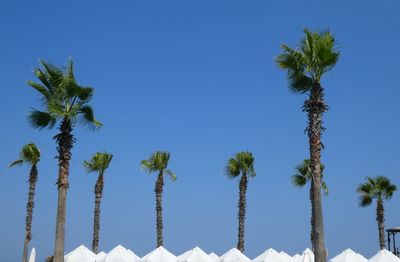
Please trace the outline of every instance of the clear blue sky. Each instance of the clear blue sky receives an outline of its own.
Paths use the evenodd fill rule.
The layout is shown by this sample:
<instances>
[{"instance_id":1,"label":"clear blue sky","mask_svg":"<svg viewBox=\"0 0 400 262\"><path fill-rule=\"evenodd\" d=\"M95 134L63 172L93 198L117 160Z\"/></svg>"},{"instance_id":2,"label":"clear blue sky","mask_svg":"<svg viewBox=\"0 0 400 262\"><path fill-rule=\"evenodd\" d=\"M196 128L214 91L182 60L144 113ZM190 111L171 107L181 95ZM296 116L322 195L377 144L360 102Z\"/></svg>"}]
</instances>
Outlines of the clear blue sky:
<instances>
[{"instance_id":1,"label":"clear blue sky","mask_svg":"<svg viewBox=\"0 0 400 262\"><path fill-rule=\"evenodd\" d=\"M39 106L36 93L24 83L33 78L32 70L38 65L37 58L43 58L58 65L64 65L68 56L73 57L76 67L76 75L81 84L96 87L93 103L97 117L104 123L104 128L95 134L81 127L74 131L77 141L73 150L68 197L66 252L82 244L91 246L94 175L86 175L81 162L97 151L106 150L116 155L106 175L104 199L102 204L100 249L107 251L120 243L142 256L155 247L154 177L141 172L138 162L158 149L171 151L171 167L179 177L176 183L167 182L164 195L165 247L177 255L195 246L221 254L236 244L238 182L224 177L223 170L226 160L240 150L251 150L256 158L257 176L249 183L246 228L246 254L252 258L270 247L292 253L302 252L309 244L309 224L310 208L307 191L294 188L289 181L294 166L309 155L305 131L306 115L300 110L305 97L288 92L286 74L277 68L273 61L283 42L294 46L302 36L302 28L331 29L338 41L342 56L336 67L323 81L330 110L326 115L323 160L326 166L326 177L331 193L324 201L326 241L331 256L349 247L370 257L378 248L375 208L359 209L355 189L365 176L385 175L400 185L399 161L400 151L399 97L399 17L400 3L396 1L336 1L328 4L323 1L175 1L2 1L0 5L0 61L2 100L0 112L2 118L0 160L0 247L2 261L19 261L23 244L28 167L8 169L7 165L16 158L21 147L33 140L42 150L34 216L32 245L37 248L39 262L52 253L55 227L57 166L55 144L52 138L57 131L36 131L27 124L26 115L30 108ZM400 226L400 191L386 206L386 226Z\"/></svg>"}]
</instances>

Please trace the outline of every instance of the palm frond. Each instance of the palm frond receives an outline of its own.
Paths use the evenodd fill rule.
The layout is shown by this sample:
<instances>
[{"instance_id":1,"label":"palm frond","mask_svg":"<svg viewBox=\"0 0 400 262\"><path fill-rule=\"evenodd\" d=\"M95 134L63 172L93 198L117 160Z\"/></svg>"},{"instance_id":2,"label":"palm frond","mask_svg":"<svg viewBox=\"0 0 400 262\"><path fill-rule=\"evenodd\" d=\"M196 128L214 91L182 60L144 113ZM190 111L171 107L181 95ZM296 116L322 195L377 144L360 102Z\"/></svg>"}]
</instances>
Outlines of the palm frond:
<instances>
[{"instance_id":1,"label":"palm frond","mask_svg":"<svg viewBox=\"0 0 400 262\"><path fill-rule=\"evenodd\" d=\"M95 172L101 174L103 174L108 167L113 157L113 155L109 153L105 152L96 152L89 160L85 161L84 162L84 166L86 170L87 173L90 173Z\"/></svg>"},{"instance_id":2,"label":"palm frond","mask_svg":"<svg viewBox=\"0 0 400 262\"><path fill-rule=\"evenodd\" d=\"M306 185L308 180L307 180L305 176L298 174L296 174L291 177L291 181L294 186L302 188L303 187Z\"/></svg>"},{"instance_id":3,"label":"palm frond","mask_svg":"<svg viewBox=\"0 0 400 262\"><path fill-rule=\"evenodd\" d=\"M177 179L177 177L175 173L168 169L164 172L167 174L171 180L171 181L175 182Z\"/></svg>"},{"instance_id":4,"label":"palm frond","mask_svg":"<svg viewBox=\"0 0 400 262\"><path fill-rule=\"evenodd\" d=\"M56 123L57 119L53 117L50 113L37 110L33 109L28 115L27 119L31 126L35 128L42 129L48 127L49 129L53 128Z\"/></svg>"},{"instance_id":5,"label":"palm frond","mask_svg":"<svg viewBox=\"0 0 400 262\"><path fill-rule=\"evenodd\" d=\"M80 107L80 112L82 113L81 122L84 125L88 127L93 130L95 130L102 127L104 125L95 119L93 110L91 106L87 105L84 106Z\"/></svg>"},{"instance_id":6,"label":"palm frond","mask_svg":"<svg viewBox=\"0 0 400 262\"><path fill-rule=\"evenodd\" d=\"M22 165L24 161L21 159L14 161L9 165L9 168Z\"/></svg>"}]
</instances>

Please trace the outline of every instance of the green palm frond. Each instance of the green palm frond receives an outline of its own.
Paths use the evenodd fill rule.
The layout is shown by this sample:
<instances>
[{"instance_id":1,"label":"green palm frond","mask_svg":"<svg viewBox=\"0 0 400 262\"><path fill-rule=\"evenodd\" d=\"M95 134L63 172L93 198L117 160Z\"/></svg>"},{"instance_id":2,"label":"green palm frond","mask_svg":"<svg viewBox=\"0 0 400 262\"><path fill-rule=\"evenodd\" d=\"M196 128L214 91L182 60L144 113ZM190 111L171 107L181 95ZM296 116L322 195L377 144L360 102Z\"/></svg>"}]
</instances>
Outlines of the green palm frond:
<instances>
[{"instance_id":1,"label":"green palm frond","mask_svg":"<svg viewBox=\"0 0 400 262\"><path fill-rule=\"evenodd\" d=\"M44 110L37 110L33 109L29 115L28 120L32 127L41 129L45 127L53 128L57 121L64 119L69 119L72 124L81 124L95 130L103 125L95 119L92 107L89 105L94 92L93 88L80 86L75 78L73 62L70 58L65 69L59 68L43 60L40 61L42 68L35 68L34 73L40 83L28 81L28 85L35 89L40 95Z\"/></svg>"},{"instance_id":2,"label":"green palm frond","mask_svg":"<svg viewBox=\"0 0 400 262\"><path fill-rule=\"evenodd\" d=\"M90 160L84 161L84 166L88 174L89 173L95 172L100 174L104 174L105 170L108 168L113 156L112 154L105 152L97 152L92 156Z\"/></svg>"},{"instance_id":3,"label":"green palm frond","mask_svg":"<svg viewBox=\"0 0 400 262\"><path fill-rule=\"evenodd\" d=\"M40 161L40 157L41 157L40 151L34 143L29 143L22 148L20 154L20 159L17 160L12 162L9 166L10 167L18 166L23 164L24 163L30 164L31 165L36 164Z\"/></svg>"},{"instance_id":4,"label":"green palm frond","mask_svg":"<svg viewBox=\"0 0 400 262\"><path fill-rule=\"evenodd\" d=\"M297 48L293 49L284 44L281 45L282 53L276 57L276 62L279 67L287 71L290 90L296 93L304 93L310 90L311 87L314 82L319 82L323 74L331 70L337 62L340 54L336 47L336 42L334 37L329 31L325 32L312 32L306 28L304 31L305 35Z\"/></svg>"},{"instance_id":5,"label":"green palm frond","mask_svg":"<svg viewBox=\"0 0 400 262\"><path fill-rule=\"evenodd\" d=\"M163 173L167 174L171 179L173 182L177 179L176 175L171 170L167 169L170 157L170 153L165 151L157 151L151 155L148 160L142 160L140 164L142 169L147 172L150 173L156 172Z\"/></svg>"},{"instance_id":6,"label":"green palm frond","mask_svg":"<svg viewBox=\"0 0 400 262\"><path fill-rule=\"evenodd\" d=\"M177 179L177 175L176 177L175 173L168 169L164 172L170 177L171 181L175 182Z\"/></svg>"},{"instance_id":7,"label":"green palm frond","mask_svg":"<svg viewBox=\"0 0 400 262\"><path fill-rule=\"evenodd\" d=\"M256 173L254 167L254 158L251 152L245 151L244 152L240 152L235 155L234 157L229 159L227 164L225 168L225 174L226 174L228 178L234 178L240 175L240 174L247 175L251 177L255 177Z\"/></svg>"},{"instance_id":8,"label":"green palm frond","mask_svg":"<svg viewBox=\"0 0 400 262\"><path fill-rule=\"evenodd\" d=\"M19 166L23 164L25 162L21 159L14 161L9 165L10 168L15 166Z\"/></svg>"},{"instance_id":9,"label":"green palm frond","mask_svg":"<svg viewBox=\"0 0 400 262\"><path fill-rule=\"evenodd\" d=\"M299 187L304 187L307 183L312 181L311 163L310 159L304 159L300 164L295 167L295 174L291 176L291 181L294 186ZM323 189L325 195L329 195L329 190L327 185L325 181L323 180L325 167L321 162L320 168L321 166L321 173L322 179L321 183L322 191Z\"/></svg>"},{"instance_id":10,"label":"green palm frond","mask_svg":"<svg viewBox=\"0 0 400 262\"><path fill-rule=\"evenodd\" d=\"M360 199L360 207L366 207L371 203L373 199L381 200L385 199L387 200L391 199L394 193L397 189L396 185L392 184L389 178L382 176L378 176L373 178L371 177L366 177L366 182L358 186L357 191L359 195Z\"/></svg>"}]
</instances>

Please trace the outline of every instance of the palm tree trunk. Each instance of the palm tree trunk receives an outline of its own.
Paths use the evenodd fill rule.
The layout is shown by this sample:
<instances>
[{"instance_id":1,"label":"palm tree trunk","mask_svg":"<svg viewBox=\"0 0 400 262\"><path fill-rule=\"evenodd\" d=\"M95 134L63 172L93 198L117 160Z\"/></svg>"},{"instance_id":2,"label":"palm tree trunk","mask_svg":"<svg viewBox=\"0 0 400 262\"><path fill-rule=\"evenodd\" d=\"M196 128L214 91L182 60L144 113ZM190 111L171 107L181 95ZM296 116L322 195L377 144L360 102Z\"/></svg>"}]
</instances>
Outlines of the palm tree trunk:
<instances>
[{"instance_id":1,"label":"palm tree trunk","mask_svg":"<svg viewBox=\"0 0 400 262\"><path fill-rule=\"evenodd\" d=\"M104 179L103 174L100 174L96 183L94 192L95 194L95 205L94 212L93 233L92 250L96 255L98 252L99 235L100 227L100 208L104 185Z\"/></svg>"},{"instance_id":2,"label":"palm tree trunk","mask_svg":"<svg viewBox=\"0 0 400 262\"><path fill-rule=\"evenodd\" d=\"M313 193L313 225L315 256L315 262L326 262L326 252L324 240L323 209L322 211L321 181L321 166L320 161L321 155L321 151L323 147L321 140L323 130L322 123L322 117L324 112L328 110L328 108L324 101L324 97L323 90L319 83L314 83L312 87L309 99L305 101L303 108L308 114L308 124L307 131L309 139L309 144L312 178L314 183L312 187Z\"/></svg>"},{"instance_id":3,"label":"palm tree trunk","mask_svg":"<svg viewBox=\"0 0 400 262\"><path fill-rule=\"evenodd\" d=\"M162 207L162 197L164 181L163 178L163 173L164 172L160 171L155 185L156 205L156 220L157 240L157 247L163 246L163 226Z\"/></svg>"},{"instance_id":4,"label":"palm tree trunk","mask_svg":"<svg viewBox=\"0 0 400 262\"><path fill-rule=\"evenodd\" d=\"M379 239L380 248L381 250L386 249L385 237L384 228L384 220L385 222L384 215L384 211L383 200L379 199L377 200L376 217L377 215L376 219L378 223Z\"/></svg>"},{"instance_id":5,"label":"palm tree trunk","mask_svg":"<svg viewBox=\"0 0 400 262\"><path fill-rule=\"evenodd\" d=\"M314 184L313 186L313 181L311 181L310 194L311 212L311 218L310 223L311 225L310 236L312 251L315 252L314 235L314 226L313 228L314 222L314 209L313 198L314 200L313 194L313 190Z\"/></svg>"},{"instance_id":6,"label":"palm tree trunk","mask_svg":"<svg viewBox=\"0 0 400 262\"><path fill-rule=\"evenodd\" d=\"M71 151L73 146L74 140L72 133L72 127L71 122L68 118L64 118L61 124L60 129L60 133L54 137L58 144L57 150L59 155L58 156L59 174L57 183L58 187L58 202L56 224L55 246L53 262L64 262L64 249L65 233L66 211L66 202L67 190L69 185L68 181L69 169L69 164L71 157Z\"/></svg>"},{"instance_id":7,"label":"palm tree trunk","mask_svg":"<svg viewBox=\"0 0 400 262\"><path fill-rule=\"evenodd\" d=\"M238 210L239 208L238 215L239 224L238 227L238 238L237 249L243 253L244 251L244 231L245 223L244 225L245 220L246 210L246 193L247 189L248 179L246 174L243 174L240 180L239 187L239 193Z\"/></svg>"},{"instance_id":8,"label":"palm tree trunk","mask_svg":"<svg viewBox=\"0 0 400 262\"><path fill-rule=\"evenodd\" d=\"M23 252L22 260L23 262L27 262L28 260L28 249L29 243L32 237L31 230L32 226L33 212L34 204L34 200L36 184L38 177L38 173L36 164L33 164L31 168L29 179L29 186L28 201L26 207L25 231L25 236Z\"/></svg>"}]
</instances>

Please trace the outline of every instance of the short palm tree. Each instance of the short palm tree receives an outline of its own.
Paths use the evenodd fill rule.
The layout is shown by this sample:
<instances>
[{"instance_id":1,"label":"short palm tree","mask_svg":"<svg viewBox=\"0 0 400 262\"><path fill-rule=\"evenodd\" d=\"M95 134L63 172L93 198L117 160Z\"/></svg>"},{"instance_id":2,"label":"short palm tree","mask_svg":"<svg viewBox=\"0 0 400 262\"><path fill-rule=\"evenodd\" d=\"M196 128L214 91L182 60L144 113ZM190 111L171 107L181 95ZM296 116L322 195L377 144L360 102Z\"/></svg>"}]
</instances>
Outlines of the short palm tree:
<instances>
[{"instance_id":1,"label":"short palm tree","mask_svg":"<svg viewBox=\"0 0 400 262\"><path fill-rule=\"evenodd\" d=\"M24 164L25 163L30 166L29 183L28 201L26 207L25 230L25 238L23 251L22 262L28 262L28 249L29 243L32 237L32 233L31 232L33 215L34 201L35 191L38 175L37 165L40 160L40 151L34 143L29 143L23 147L20 153L20 159L17 160L11 163L10 166L11 167Z\"/></svg>"},{"instance_id":2,"label":"short palm tree","mask_svg":"<svg viewBox=\"0 0 400 262\"><path fill-rule=\"evenodd\" d=\"M322 125L323 121L323 113L327 111L328 107L324 100L324 89L321 85L321 80L325 73L333 69L339 58L339 53L336 49L336 40L330 32L312 32L307 29L304 29L305 36L300 42L299 46L294 49L282 44L283 53L275 59L279 67L287 71L290 84L290 90L295 93L304 94L308 94L308 99L304 102L303 109L308 115L308 126L306 129L309 139L310 160L311 164L311 171L313 179L313 202L314 222L313 226L315 249L315 262L326 262L326 250L324 240L324 231L322 207L321 184L322 176L320 159L323 146L321 139L324 129Z\"/></svg>"},{"instance_id":3,"label":"short palm tree","mask_svg":"<svg viewBox=\"0 0 400 262\"><path fill-rule=\"evenodd\" d=\"M291 178L294 186L302 188L303 187L308 183L310 182L311 185L309 195L311 204L311 208L313 208L313 203L312 205L313 197L312 177L311 172L310 161L309 159L305 159L305 160L295 168L296 172ZM328 188L324 180L322 180L322 188L326 196L329 193ZM310 238L312 246L312 250L314 250L314 239L313 232L311 229ZM311 212L311 228L314 220L313 216L313 212ZM321 164L321 168L322 176L323 177L324 166L325 165Z\"/></svg>"},{"instance_id":4,"label":"short palm tree","mask_svg":"<svg viewBox=\"0 0 400 262\"><path fill-rule=\"evenodd\" d=\"M87 161L84 161L84 166L88 174L89 173L98 173L98 178L94 188L95 200L94 216L93 229L93 233L92 250L96 255L98 251L99 236L100 226L100 207L103 194L104 184L104 174L110 163L114 155L104 152L98 152L93 155L91 159Z\"/></svg>"},{"instance_id":5,"label":"short palm tree","mask_svg":"<svg viewBox=\"0 0 400 262\"><path fill-rule=\"evenodd\" d=\"M366 182L360 185L357 189L359 196L360 200L359 205L362 207L368 207L372 203L375 198L376 202L376 219L378 224L379 240L380 248L381 250L386 248L385 240L384 225L385 218L384 215L384 200L390 200L397 189L396 185L392 184L389 178L382 176L378 176L373 178L369 177L366 178Z\"/></svg>"},{"instance_id":6,"label":"short palm tree","mask_svg":"<svg viewBox=\"0 0 400 262\"><path fill-rule=\"evenodd\" d=\"M100 127L102 124L95 120L93 110L89 103L93 97L94 89L89 87L83 87L78 84L75 78L72 60L69 61L66 69L62 69L41 60L42 68L35 68L34 73L40 82L27 81L29 85L39 92L41 100L43 106L43 110L33 109L28 116L28 120L33 127L40 129L47 128L52 129L59 121L58 134L53 137L57 143L58 159L58 166L59 170L57 183L58 189L58 202L56 224L56 228L54 258L54 262L64 262L65 221L66 223L66 196L69 183L69 168L71 157L71 151L75 140L72 132L74 127L78 125L86 125L93 129Z\"/></svg>"},{"instance_id":7,"label":"short palm tree","mask_svg":"<svg viewBox=\"0 0 400 262\"><path fill-rule=\"evenodd\" d=\"M251 152L239 152L233 157L229 159L225 169L228 178L235 178L240 176L239 189L238 214L238 238L237 249L244 253L244 234L246 210L246 195L248 184L248 177L255 177L256 173L254 167L254 158Z\"/></svg>"},{"instance_id":8,"label":"short palm tree","mask_svg":"<svg viewBox=\"0 0 400 262\"><path fill-rule=\"evenodd\" d=\"M152 154L148 160L142 160L141 163L142 168L149 173L157 172L158 176L156 181L154 190L156 198L156 219L157 241L157 247L163 246L163 228L162 205L162 198L164 182L164 175L168 175L172 181L176 181L177 177L171 170L167 168L170 157L170 153L163 151L157 151L153 154Z\"/></svg>"}]
</instances>

